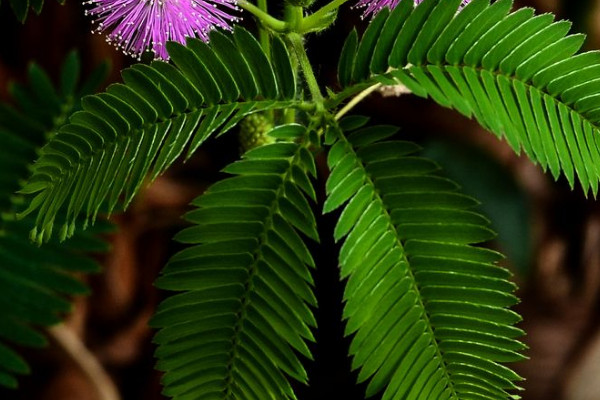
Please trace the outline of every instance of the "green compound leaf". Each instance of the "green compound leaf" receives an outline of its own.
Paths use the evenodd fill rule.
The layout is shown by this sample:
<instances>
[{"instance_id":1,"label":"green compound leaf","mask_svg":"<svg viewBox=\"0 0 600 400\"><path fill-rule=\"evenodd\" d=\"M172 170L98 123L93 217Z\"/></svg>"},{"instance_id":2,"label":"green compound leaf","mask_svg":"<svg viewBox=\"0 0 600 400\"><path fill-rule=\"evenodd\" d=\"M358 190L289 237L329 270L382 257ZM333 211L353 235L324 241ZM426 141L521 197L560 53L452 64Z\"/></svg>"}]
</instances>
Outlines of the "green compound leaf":
<instances>
[{"instance_id":1,"label":"green compound leaf","mask_svg":"<svg viewBox=\"0 0 600 400\"><path fill-rule=\"evenodd\" d=\"M122 72L124 84L112 84L105 93L84 98L82 102L83 110L72 115L69 121L43 149L33 168L33 174L23 192L34 196L29 207L21 216L36 212L36 228L31 235L39 242L51 236L54 225L60 225L61 239L72 235L76 228L76 219L82 212L86 217L84 227L102 211L110 213L122 201L126 207L144 183L154 179L182 155L190 157L207 138L227 132L247 115L261 111L293 107L301 103L296 98L296 83L286 48L276 39L273 46L273 62L264 54L256 40L243 28L237 28L231 36L216 32L211 33L210 45L190 38L186 46L171 41L167 47L174 65L159 61L149 65L138 64ZM64 85L68 90L70 83L66 79Z\"/></svg>"},{"instance_id":2,"label":"green compound leaf","mask_svg":"<svg viewBox=\"0 0 600 400\"><path fill-rule=\"evenodd\" d=\"M344 296L345 304L346 335L353 335L350 351L353 368L360 369L359 382L368 380L367 397L383 391L383 400L418 399L512 399L519 376L501 363L523 360L520 352L525 346L516 339L524 333L513 326L521 317L508 308L519 302L513 293L516 286L508 280L510 273L496 264L502 255L473 245L494 238L487 219L475 211L476 200L458 193L458 185L439 175L439 168L434 162L413 155L419 148L412 143L387 139L395 130L384 126L364 127L364 120L357 125L354 117L349 123L343 121L339 124L358 128L337 132L338 140L329 151L328 162L331 172L327 185L326 212L345 206L335 229L336 240L345 238L339 257L342 278L347 280Z\"/></svg>"},{"instance_id":3,"label":"green compound leaf","mask_svg":"<svg viewBox=\"0 0 600 400\"><path fill-rule=\"evenodd\" d=\"M278 142L249 150L241 160L228 166L224 171L236 175L213 185L193 203L197 208L185 216L195 225L180 232L175 238L191 246L171 258L156 283L159 288L180 292L162 302L151 324L162 329L156 334L158 369L164 371L164 394L179 399L296 399L287 377L306 383L308 378L297 354L312 358L305 341L314 341L311 329L317 325L309 305L316 306L310 270L315 265L300 233L317 239L315 218L303 191L303 185L314 171L314 159L304 146L290 142ZM298 124L276 128L277 132L298 131ZM306 127L300 133L306 137Z\"/></svg>"},{"instance_id":4,"label":"green compound leaf","mask_svg":"<svg viewBox=\"0 0 600 400\"><path fill-rule=\"evenodd\" d=\"M353 32L349 37L339 67L339 80L344 90L340 95L344 98L363 89L366 85L378 83L404 85L417 95L431 98L443 106L453 108L466 116L475 118L487 129L507 141L517 154L523 151L533 161L552 173L556 180L562 172L573 188L577 177L585 193L597 194L600 176L600 86L596 77L600 67L600 53L594 51L575 55L583 44L584 36L579 34L567 35L571 24L566 21L554 22L551 13L535 16L532 9L526 8L510 12L512 0L501 0L491 3L487 0L474 0L458 13L459 0L426 0L415 8L411 0L404 0L391 12L383 10L358 42ZM328 104L332 107L337 106L339 98L334 96ZM351 65L354 72L350 77L348 71Z\"/></svg>"}]
</instances>

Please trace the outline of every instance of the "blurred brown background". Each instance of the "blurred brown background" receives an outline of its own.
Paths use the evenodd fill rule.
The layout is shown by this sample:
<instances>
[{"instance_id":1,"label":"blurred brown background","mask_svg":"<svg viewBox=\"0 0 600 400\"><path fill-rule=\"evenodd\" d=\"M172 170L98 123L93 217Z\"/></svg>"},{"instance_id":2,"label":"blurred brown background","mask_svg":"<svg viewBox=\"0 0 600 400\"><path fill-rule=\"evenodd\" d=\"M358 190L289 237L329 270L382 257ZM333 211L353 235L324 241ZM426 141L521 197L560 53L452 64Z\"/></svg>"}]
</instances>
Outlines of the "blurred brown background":
<instances>
[{"instance_id":1,"label":"blurred brown background","mask_svg":"<svg viewBox=\"0 0 600 400\"><path fill-rule=\"evenodd\" d=\"M432 156L443 165L447 161L449 173L467 189L472 188L496 216L499 231L508 232L508 237L494 244L514 257L505 264L515 272L522 300L517 309L525 318L521 326L526 332L529 360L514 366L525 379L523 398L527 400L600 400L600 203L586 198L578 186L573 192L563 178L556 182L522 156L516 156L505 144L455 112L443 109L428 101L411 96L384 98L376 93L355 111L372 115L376 122L401 124L403 136L430 146ZM219 170L237 155L235 136L229 135L224 139L210 142L190 163L175 166L142 194L126 214L113 218L119 229L110 239L114 251L102 259L104 274L87 278L94 294L86 298L76 299L73 314L68 318L66 330L77 338L74 342L84 345L93 361L99 362L122 399L160 399L160 374L154 371L152 332L146 325L162 295L153 288L152 282L168 258L179 247L170 239L184 224L180 217L188 208L187 204L209 184L221 177ZM113 71L109 81L119 80L118 71L132 61L105 43L102 36L91 34L91 23L83 14L84 7L77 1L69 0L62 7L52 0L47 1L41 16L30 15L25 26L16 21L5 0L0 8L0 30L4 39L0 51L0 99L6 100L8 82L25 80L26 65L34 59L56 77L61 63L69 49L79 49L86 72L106 57L112 61ZM362 398L361 387L354 388L347 361L343 357L347 343L339 340L340 326L337 322L340 285L319 298L324 307L319 314L321 345L315 347L317 362L309 366L313 389L299 388L300 400ZM0 390L0 399L55 400L100 400L88 377L68 354L65 345L54 340L48 350L23 352L33 368L32 375L21 380L23 388L17 392ZM551 12L574 21L574 30L588 33L587 49L600 48L600 0L531 0L517 2L516 6L533 6L540 12ZM365 25L358 12L346 7L332 30L310 40L310 55L323 82L335 88L336 59L344 37L353 24ZM317 278L317 291L336 285L335 261L329 254L316 254L320 265L328 266ZM478 176L465 160L472 156L478 160L488 160L492 175ZM321 228L325 236L335 221L328 217ZM280 7L279 1L272 1L273 7ZM244 22L251 27L250 16Z\"/></svg>"}]
</instances>

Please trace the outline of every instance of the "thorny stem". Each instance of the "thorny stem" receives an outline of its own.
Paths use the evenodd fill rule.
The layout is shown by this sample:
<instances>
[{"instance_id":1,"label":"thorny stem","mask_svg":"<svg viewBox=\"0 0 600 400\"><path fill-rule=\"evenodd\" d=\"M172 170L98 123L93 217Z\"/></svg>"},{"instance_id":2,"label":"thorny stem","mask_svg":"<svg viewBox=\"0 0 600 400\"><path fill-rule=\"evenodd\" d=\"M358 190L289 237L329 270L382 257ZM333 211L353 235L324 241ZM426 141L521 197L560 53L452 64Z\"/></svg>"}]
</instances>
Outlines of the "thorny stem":
<instances>
[{"instance_id":1,"label":"thorny stem","mask_svg":"<svg viewBox=\"0 0 600 400\"><path fill-rule=\"evenodd\" d=\"M304 47L303 38L299 33L292 32L287 35L287 37L297 55L299 64L304 76L313 101L317 104L317 109L324 109L324 99L320 89L313 70Z\"/></svg>"},{"instance_id":2,"label":"thorny stem","mask_svg":"<svg viewBox=\"0 0 600 400\"><path fill-rule=\"evenodd\" d=\"M289 27L291 26L296 27L302 22L304 10L300 7L294 6L287 4L284 10L284 18ZM290 41L289 40L285 42L289 50L290 60L293 70L295 76L298 77L300 64L299 63L299 57ZM284 123L294 123L296 120L296 109L290 108L284 111Z\"/></svg>"}]
</instances>

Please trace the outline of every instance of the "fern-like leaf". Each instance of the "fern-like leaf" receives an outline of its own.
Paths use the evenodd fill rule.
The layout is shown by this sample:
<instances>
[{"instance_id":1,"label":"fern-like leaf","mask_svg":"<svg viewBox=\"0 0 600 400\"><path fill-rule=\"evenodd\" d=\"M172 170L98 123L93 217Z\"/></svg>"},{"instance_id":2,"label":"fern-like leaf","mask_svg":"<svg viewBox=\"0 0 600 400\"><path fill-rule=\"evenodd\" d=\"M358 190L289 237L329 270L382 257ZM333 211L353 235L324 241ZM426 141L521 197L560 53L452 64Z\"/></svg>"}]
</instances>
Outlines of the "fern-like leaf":
<instances>
[{"instance_id":1,"label":"fern-like leaf","mask_svg":"<svg viewBox=\"0 0 600 400\"><path fill-rule=\"evenodd\" d=\"M495 264L502 255L471 245L489 240L495 235L488 227L488 221L472 209L478 204L474 199L458 193L455 183L438 175L438 166L430 161L413 155L419 148L413 143L386 139L396 132L396 128L387 126L361 127L366 119L351 117L340 123L346 131L330 132L331 137L339 137L327 155L331 173L327 183L328 197L323 210L329 212L347 203L335 229L336 241L346 237L340 252L341 278L347 278L344 314L347 335L354 334L350 349L354 368L360 368L359 381L370 380L367 390L368 397L384 389L383 400L418 399L508 399L519 377L500 363L517 361L523 358L519 353L524 347L517 339L523 332L513 326L521 317L507 308L518 302L513 293L515 285L508 281L509 272Z\"/></svg>"},{"instance_id":2,"label":"fern-like leaf","mask_svg":"<svg viewBox=\"0 0 600 400\"><path fill-rule=\"evenodd\" d=\"M461 11L457 12L460 0L426 0L415 8L411 0L404 0L391 12L386 9L378 14L358 43L355 32L348 39L339 69L340 82L347 87L339 99L376 82L388 85L403 84L418 95L431 98L443 106L452 107L468 117L474 117L486 128L506 140L518 154L523 149L528 157L558 178L562 170L572 187L577 176L585 192L597 194L600 175L600 89L598 77L600 69L600 53L596 51L575 55L584 41L584 34L567 35L571 24L566 21L553 22L552 14L535 15L532 9L524 8L511 13L512 0L499 0L490 5L489 0L474 0Z\"/></svg>"},{"instance_id":3,"label":"fern-like leaf","mask_svg":"<svg viewBox=\"0 0 600 400\"><path fill-rule=\"evenodd\" d=\"M251 33L238 27L231 36L213 31L209 45L197 39L189 39L186 47L173 41L167 45L170 56L176 66L157 60L150 65L137 64L121 72L125 84L112 84L105 93L84 98L82 102L83 110L72 115L69 124L62 127L50 143L42 149L41 156L35 164L33 174L23 193L35 195L24 215L37 210L36 228L31 235L38 241L50 237L58 215L65 214L60 217L61 239L70 236L75 230L75 220L82 211L92 221L100 211L111 212L122 199L126 206L149 175L152 180L161 173L187 149L187 158L211 135L228 131L246 115L258 111L291 107L300 103L295 97L296 87L295 76L284 44L278 38L273 41L271 62Z\"/></svg>"},{"instance_id":4,"label":"fern-like leaf","mask_svg":"<svg viewBox=\"0 0 600 400\"><path fill-rule=\"evenodd\" d=\"M295 399L286 374L301 382L307 382L307 374L294 351L310 358L311 354L304 340L314 340L310 328L317 325L309 306L316 303L311 287L312 281L309 267L314 267L313 259L298 232L317 240L315 219L306 197L315 198L309 175L315 175L314 159L305 146L290 142L278 142L253 149L246 153L243 159L228 166L224 171L236 175L215 184L192 203L199 208L187 214L187 219L195 224L176 236L176 240L193 245L172 258L157 281L159 288L184 292L170 297L161 304L152 322L154 326L163 328L156 334L158 369L166 371L163 381L165 388L164 393L176 399L243 399L248 400ZM285 125L274 129L273 134L278 137L305 135L306 128L296 125Z\"/></svg>"},{"instance_id":5,"label":"fern-like leaf","mask_svg":"<svg viewBox=\"0 0 600 400\"><path fill-rule=\"evenodd\" d=\"M67 296L87 294L88 289L74 274L97 272L100 266L85 253L106 251L106 243L95 236L107 228L100 226L93 230L76 236L62 245L53 241L40 248L28 240L27 233L34 221L30 219L16 220L14 216L16 211L22 207L23 198L13 195L19 188L19 182L26 178L31 160L35 157L36 151L45 141L49 132L66 118L65 113L78 107L79 94L96 87L99 80L94 78L78 85L79 58L72 52L65 61L61 88L57 91L45 72L35 64L30 67L29 74L30 86L13 85L11 92L20 109L16 109L4 104L0 105L0 305L3 311L0 315L0 386L17 387L16 375L29 373L29 367L14 349L14 345L34 347L43 346L47 341L38 328L59 323L66 312L70 311L71 304ZM98 77L105 76L106 66L102 65L93 76Z\"/></svg>"}]
</instances>

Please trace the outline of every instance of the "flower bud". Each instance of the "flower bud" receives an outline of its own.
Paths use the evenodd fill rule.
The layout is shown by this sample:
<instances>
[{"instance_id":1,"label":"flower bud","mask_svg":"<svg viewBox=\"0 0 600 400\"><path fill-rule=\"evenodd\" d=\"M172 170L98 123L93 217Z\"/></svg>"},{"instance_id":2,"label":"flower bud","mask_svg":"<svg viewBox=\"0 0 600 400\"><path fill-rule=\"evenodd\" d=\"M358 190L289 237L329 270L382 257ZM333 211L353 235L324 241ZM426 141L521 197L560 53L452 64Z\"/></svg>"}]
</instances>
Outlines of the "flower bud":
<instances>
[{"instance_id":1,"label":"flower bud","mask_svg":"<svg viewBox=\"0 0 600 400\"><path fill-rule=\"evenodd\" d=\"M273 128L272 122L261 113L256 113L248 116L243 119L240 124L239 139L240 147L242 152L245 152L253 148L274 142L274 139L266 134Z\"/></svg>"}]
</instances>

